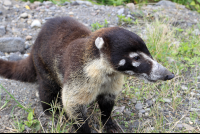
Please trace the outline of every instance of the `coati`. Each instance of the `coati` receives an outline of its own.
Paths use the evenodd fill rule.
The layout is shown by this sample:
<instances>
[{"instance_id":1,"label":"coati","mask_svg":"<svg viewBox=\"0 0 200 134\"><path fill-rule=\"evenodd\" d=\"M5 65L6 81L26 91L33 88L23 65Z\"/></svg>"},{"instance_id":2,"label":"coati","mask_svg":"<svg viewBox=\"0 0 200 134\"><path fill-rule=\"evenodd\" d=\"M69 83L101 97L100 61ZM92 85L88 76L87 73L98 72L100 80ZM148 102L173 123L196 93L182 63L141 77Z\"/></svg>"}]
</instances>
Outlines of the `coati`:
<instances>
[{"instance_id":1,"label":"coati","mask_svg":"<svg viewBox=\"0 0 200 134\"><path fill-rule=\"evenodd\" d=\"M32 82L37 81L39 85L39 96L42 103L41 102L43 109L47 115L50 107L47 103L51 103L56 98L59 93L65 111L68 117L71 119L77 120L78 123L74 124L75 129L79 132L91 132L88 123L86 114L87 110L86 106L92 102L97 100L102 113L101 120L108 132L117 132L117 127L110 118L115 99L121 90L124 82L124 75L130 75L143 78L154 83L158 80L169 80L173 78L174 74L170 72L164 67L153 59L144 42L139 36L134 33L119 27L103 28L92 33L87 27L70 17L57 17L52 19L51 19L44 24L32 48L30 55L25 59L15 62L0 60L0 75L6 78L18 80L26 82Z\"/></svg>"}]
</instances>

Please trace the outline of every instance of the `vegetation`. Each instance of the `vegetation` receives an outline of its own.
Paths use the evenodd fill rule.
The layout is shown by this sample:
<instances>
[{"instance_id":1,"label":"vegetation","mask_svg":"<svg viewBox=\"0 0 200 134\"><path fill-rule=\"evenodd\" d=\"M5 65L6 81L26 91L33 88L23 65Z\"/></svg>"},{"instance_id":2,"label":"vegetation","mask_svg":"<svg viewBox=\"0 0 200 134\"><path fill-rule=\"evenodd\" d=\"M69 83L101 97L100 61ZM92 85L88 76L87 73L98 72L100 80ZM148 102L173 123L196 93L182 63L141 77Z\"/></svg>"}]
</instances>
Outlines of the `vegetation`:
<instances>
[{"instance_id":1,"label":"vegetation","mask_svg":"<svg viewBox=\"0 0 200 134\"><path fill-rule=\"evenodd\" d=\"M158 2L160 0L86 0L88 1L92 1L90 2L95 3L97 2L98 4L109 5L117 6L122 5L126 5L124 4L129 3L131 2L137 4L145 4ZM184 5L188 8L192 10L196 10L196 11L200 12L200 0L170 0L173 2ZM21 0L24 1L30 1L32 3L35 1L41 1L39 2L47 1L51 1L55 4L58 4L59 5L67 1L69 2L71 0Z\"/></svg>"},{"instance_id":2,"label":"vegetation","mask_svg":"<svg viewBox=\"0 0 200 134\"><path fill-rule=\"evenodd\" d=\"M97 22L92 24L91 23L92 29L90 30L94 31L99 30L97 29L108 27L108 23L106 19L105 19L103 24L102 25Z\"/></svg>"}]
</instances>

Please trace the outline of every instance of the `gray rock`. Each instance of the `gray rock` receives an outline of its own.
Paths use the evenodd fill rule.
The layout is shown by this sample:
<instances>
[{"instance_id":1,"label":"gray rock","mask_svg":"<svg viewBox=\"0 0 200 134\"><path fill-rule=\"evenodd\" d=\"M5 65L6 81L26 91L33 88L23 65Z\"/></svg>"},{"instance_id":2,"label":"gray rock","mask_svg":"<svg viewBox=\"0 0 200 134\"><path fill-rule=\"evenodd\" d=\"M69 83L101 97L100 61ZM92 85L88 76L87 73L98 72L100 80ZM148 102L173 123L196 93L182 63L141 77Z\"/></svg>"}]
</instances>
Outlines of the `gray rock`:
<instances>
[{"instance_id":1,"label":"gray rock","mask_svg":"<svg viewBox=\"0 0 200 134\"><path fill-rule=\"evenodd\" d=\"M125 111L124 109L124 114L129 115L127 116L131 116L131 112L130 111L126 109Z\"/></svg>"},{"instance_id":2,"label":"gray rock","mask_svg":"<svg viewBox=\"0 0 200 134\"><path fill-rule=\"evenodd\" d=\"M77 3L86 5L91 6L92 6L92 3L88 1L76 1Z\"/></svg>"},{"instance_id":3,"label":"gray rock","mask_svg":"<svg viewBox=\"0 0 200 134\"><path fill-rule=\"evenodd\" d=\"M194 112L200 111L200 109L196 108L192 108L188 111L196 111Z\"/></svg>"},{"instance_id":4,"label":"gray rock","mask_svg":"<svg viewBox=\"0 0 200 134\"><path fill-rule=\"evenodd\" d=\"M12 4L13 3L9 0L4 0L4 3L2 3L6 6L11 6Z\"/></svg>"},{"instance_id":5,"label":"gray rock","mask_svg":"<svg viewBox=\"0 0 200 134\"><path fill-rule=\"evenodd\" d=\"M185 85L183 85L181 86L182 90L188 90L188 87Z\"/></svg>"},{"instance_id":6,"label":"gray rock","mask_svg":"<svg viewBox=\"0 0 200 134\"><path fill-rule=\"evenodd\" d=\"M177 124L176 127L180 129L184 127L183 126L182 124Z\"/></svg>"},{"instance_id":7,"label":"gray rock","mask_svg":"<svg viewBox=\"0 0 200 134\"><path fill-rule=\"evenodd\" d=\"M151 100L147 100L147 102L146 102L148 107L152 106L153 105L153 101Z\"/></svg>"},{"instance_id":8,"label":"gray rock","mask_svg":"<svg viewBox=\"0 0 200 134\"><path fill-rule=\"evenodd\" d=\"M14 53L10 54L9 58L7 59L10 61L18 61L22 59L21 53L17 52L18 53Z\"/></svg>"},{"instance_id":9,"label":"gray rock","mask_svg":"<svg viewBox=\"0 0 200 134\"><path fill-rule=\"evenodd\" d=\"M160 1L154 5L158 6L162 6L166 8L166 7L169 8L176 8L176 3L174 3L170 1L169 1L164 0Z\"/></svg>"},{"instance_id":10,"label":"gray rock","mask_svg":"<svg viewBox=\"0 0 200 134\"><path fill-rule=\"evenodd\" d=\"M65 2L61 5L66 6L64 5L69 5L71 3L67 2Z\"/></svg>"},{"instance_id":11,"label":"gray rock","mask_svg":"<svg viewBox=\"0 0 200 134\"><path fill-rule=\"evenodd\" d=\"M124 12L124 8L121 8L121 9L117 11L118 15L122 15Z\"/></svg>"},{"instance_id":12,"label":"gray rock","mask_svg":"<svg viewBox=\"0 0 200 134\"><path fill-rule=\"evenodd\" d=\"M31 24L31 28L36 27L41 27L41 22L38 20L34 20Z\"/></svg>"},{"instance_id":13,"label":"gray rock","mask_svg":"<svg viewBox=\"0 0 200 134\"><path fill-rule=\"evenodd\" d=\"M19 51L20 52L24 51L25 46L25 42L22 38L16 37L9 37L5 38L0 38L0 50L3 52L15 52Z\"/></svg>"},{"instance_id":14,"label":"gray rock","mask_svg":"<svg viewBox=\"0 0 200 134\"><path fill-rule=\"evenodd\" d=\"M74 1L70 3L72 4L70 5L77 6L75 5L80 5L78 2Z\"/></svg>"},{"instance_id":15,"label":"gray rock","mask_svg":"<svg viewBox=\"0 0 200 134\"><path fill-rule=\"evenodd\" d=\"M147 112L143 109L140 109L142 110L139 110L139 113L145 114L143 113Z\"/></svg>"},{"instance_id":16,"label":"gray rock","mask_svg":"<svg viewBox=\"0 0 200 134\"><path fill-rule=\"evenodd\" d=\"M0 15L3 15L3 13L4 12L0 11Z\"/></svg>"},{"instance_id":17,"label":"gray rock","mask_svg":"<svg viewBox=\"0 0 200 134\"><path fill-rule=\"evenodd\" d=\"M114 112L119 114L123 112L125 108L125 106L120 107L114 106L113 110L114 108L113 112L114 110Z\"/></svg>"},{"instance_id":18,"label":"gray rock","mask_svg":"<svg viewBox=\"0 0 200 134\"><path fill-rule=\"evenodd\" d=\"M171 99L167 98L163 98L164 101L168 103L171 103Z\"/></svg>"},{"instance_id":19,"label":"gray rock","mask_svg":"<svg viewBox=\"0 0 200 134\"><path fill-rule=\"evenodd\" d=\"M138 120L133 123L133 128L137 129L139 127L140 123Z\"/></svg>"},{"instance_id":20,"label":"gray rock","mask_svg":"<svg viewBox=\"0 0 200 134\"><path fill-rule=\"evenodd\" d=\"M44 1L43 4L46 5L52 5L54 4L50 1Z\"/></svg>"},{"instance_id":21,"label":"gray rock","mask_svg":"<svg viewBox=\"0 0 200 134\"><path fill-rule=\"evenodd\" d=\"M136 103L135 107L137 110L141 110L143 107L142 103L141 102L137 102L137 105Z\"/></svg>"},{"instance_id":22,"label":"gray rock","mask_svg":"<svg viewBox=\"0 0 200 134\"><path fill-rule=\"evenodd\" d=\"M198 82L200 82L200 76L197 77Z\"/></svg>"},{"instance_id":23,"label":"gray rock","mask_svg":"<svg viewBox=\"0 0 200 134\"><path fill-rule=\"evenodd\" d=\"M38 6L42 6L42 3L39 1L34 1L34 5Z\"/></svg>"},{"instance_id":24,"label":"gray rock","mask_svg":"<svg viewBox=\"0 0 200 134\"><path fill-rule=\"evenodd\" d=\"M0 37L6 34L6 30L5 26L0 26Z\"/></svg>"},{"instance_id":25,"label":"gray rock","mask_svg":"<svg viewBox=\"0 0 200 134\"><path fill-rule=\"evenodd\" d=\"M56 8L57 7L53 6L48 9L52 10L55 10Z\"/></svg>"},{"instance_id":26,"label":"gray rock","mask_svg":"<svg viewBox=\"0 0 200 134\"><path fill-rule=\"evenodd\" d=\"M19 16L22 18L28 18L28 14L27 13L23 13Z\"/></svg>"},{"instance_id":27,"label":"gray rock","mask_svg":"<svg viewBox=\"0 0 200 134\"><path fill-rule=\"evenodd\" d=\"M193 32L193 34L198 35L200 35L200 30L199 29L195 29Z\"/></svg>"},{"instance_id":28,"label":"gray rock","mask_svg":"<svg viewBox=\"0 0 200 134\"><path fill-rule=\"evenodd\" d=\"M135 11L135 7L134 3L129 3L125 5L131 10L129 11L133 12Z\"/></svg>"},{"instance_id":29,"label":"gray rock","mask_svg":"<svg viewBox=\"0 0 200 134\"><path fill-rule=\"evenodd\" d=\"M133 103L136 103L138 101L136 100L138 99L135 98L131 99L132 104Z\"/></svg>"},{"instance_id":30,"label":"gray rock","mask_svg":"<svg viewBox=\"0 0 200 134\"><path fill-rule=\"evenodd\" d=\"M5 56L5 54L4 53L0 51L0 56Z\"/></svg>"}]
</instances>

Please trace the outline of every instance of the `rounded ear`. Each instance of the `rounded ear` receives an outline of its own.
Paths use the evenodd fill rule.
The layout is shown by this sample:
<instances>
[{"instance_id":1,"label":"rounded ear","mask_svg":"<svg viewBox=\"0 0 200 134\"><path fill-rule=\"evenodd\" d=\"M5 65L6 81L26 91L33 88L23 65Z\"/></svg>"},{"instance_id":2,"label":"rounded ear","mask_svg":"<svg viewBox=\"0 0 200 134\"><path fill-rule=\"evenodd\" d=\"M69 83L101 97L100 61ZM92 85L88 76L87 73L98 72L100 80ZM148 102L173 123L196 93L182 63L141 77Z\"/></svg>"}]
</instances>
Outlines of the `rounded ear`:
<instances>
[{"instance_id":1,"label":"rounded ear","mask_svg":"<svg viewBox=\"0 0 200 134\"><path fill-rule=\"evenodd\" d=\"M97 37L97 40L96 38L95 43L96 47L100 50L102 47L103 49L104 42L103 38L99 37Z\"/></svg>"}]
</instances>

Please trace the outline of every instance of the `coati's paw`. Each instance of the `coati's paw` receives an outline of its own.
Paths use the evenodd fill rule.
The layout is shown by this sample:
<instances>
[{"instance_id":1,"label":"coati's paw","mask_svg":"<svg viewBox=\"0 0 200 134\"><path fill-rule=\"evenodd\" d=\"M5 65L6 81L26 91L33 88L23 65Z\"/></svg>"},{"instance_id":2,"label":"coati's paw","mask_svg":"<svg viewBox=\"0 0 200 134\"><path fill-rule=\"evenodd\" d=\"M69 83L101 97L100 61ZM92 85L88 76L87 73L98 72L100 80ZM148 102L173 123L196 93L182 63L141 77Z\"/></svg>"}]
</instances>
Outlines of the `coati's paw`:
<instances>
[{"instance_id":1,"label":"coati's paw","mask_svg":"<svg viewBox=\"0 0 200 134\"><path fill-rule=\"evenodd\" d=\"M105 129L107 133L120 133L121 131L119 127L114 123L110 124L106 124L105 126Z\"/></svg>"}]
</instances>

